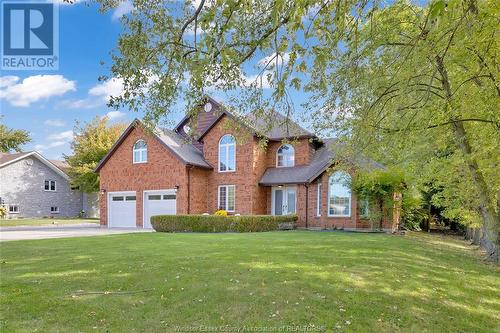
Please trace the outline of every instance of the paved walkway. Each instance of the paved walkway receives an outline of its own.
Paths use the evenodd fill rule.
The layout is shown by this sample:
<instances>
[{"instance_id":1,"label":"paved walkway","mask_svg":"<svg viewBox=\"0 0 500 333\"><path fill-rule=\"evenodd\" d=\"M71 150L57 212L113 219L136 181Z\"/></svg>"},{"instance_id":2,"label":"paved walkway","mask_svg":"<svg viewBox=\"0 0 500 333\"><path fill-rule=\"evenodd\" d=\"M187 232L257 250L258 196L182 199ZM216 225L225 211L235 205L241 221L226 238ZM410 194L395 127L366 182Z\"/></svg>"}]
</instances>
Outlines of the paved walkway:
<instances>
[{"instance_id":1,"label":"paved walkway","mask_svg":"<svg viewBox=\"0 0 500 333\"><path fill-rule=\"evenodd\" d=\"M43 239L54 238L78 237L95 236L129 233L144 232L151 232L153 231L148 229L124 228L116 228L110 229L105 227L101 228L98 224L90 223L81 223L83 224L67 225L28 226L6 227L0 227L0 242L6 241L23 240Z\"/></svg>"}]
</instances>

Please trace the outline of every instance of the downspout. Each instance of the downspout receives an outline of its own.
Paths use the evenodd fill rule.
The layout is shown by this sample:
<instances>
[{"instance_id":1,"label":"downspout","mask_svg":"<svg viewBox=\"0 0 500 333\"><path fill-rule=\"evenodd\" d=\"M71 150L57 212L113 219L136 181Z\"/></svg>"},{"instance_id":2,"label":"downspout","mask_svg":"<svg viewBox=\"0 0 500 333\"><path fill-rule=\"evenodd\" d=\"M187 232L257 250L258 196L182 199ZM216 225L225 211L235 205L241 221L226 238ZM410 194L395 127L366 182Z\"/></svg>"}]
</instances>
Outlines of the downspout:
<instances>
[{"instance_id":1,"label":"downspout","mask_svg":"<svg viewBox=\"0 0 500 333\"><path fill-rule=\"evenodd\" d=\"M187 202L188 200L187 209L187 214L190 214L190 194L191 190L190 186L191 186L190 182L191 174L191 170L192 166L188 166L187 189Z\"/></svg>"},{"instance_id":2,"label":"downspout","mask_svg":"<svg viewBox=\"0 0 500 333\"><path fill-rule=\"evenodd\" d=\"M308 198L309 190L309 186L308 184L304 184L306 189L306 213L305 224L306 230L308 227L308 203L309 199Z\"/></svg>"}]
</instances>

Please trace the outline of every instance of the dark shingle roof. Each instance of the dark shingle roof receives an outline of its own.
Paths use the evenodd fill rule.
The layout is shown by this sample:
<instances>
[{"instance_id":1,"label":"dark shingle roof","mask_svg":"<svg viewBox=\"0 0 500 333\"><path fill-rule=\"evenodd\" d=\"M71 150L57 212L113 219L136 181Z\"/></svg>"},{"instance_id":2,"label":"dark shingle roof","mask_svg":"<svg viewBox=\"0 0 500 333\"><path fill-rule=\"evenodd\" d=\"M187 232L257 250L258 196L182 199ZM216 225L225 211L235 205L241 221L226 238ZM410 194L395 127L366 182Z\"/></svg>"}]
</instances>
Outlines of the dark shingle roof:
<instances>
[{"instance_id":1,"label":"dark shingle roof","mask_svg":"<svg viewBox=\"0 0 500 333\"><path fill-rule=\"evenodd\" d=\"M70 168L69 164L65 161L59 160L48 160L58 168L63 171L63 172L68 173L69 168Z\"/></svg>"},{"instance_id":2,"label":"dark shingle roof","mask_svg":"<svg viewBox=\"0 0 500 333\"><path fill-rule=\"evenodd\" d=\"M2 165L11 161L29 154L33 152L19 152L17 153L0 153L0 165Z\"/></svg>"},{"instance_id":3,"label":"dark shingle roof","mask_svg":"<svg viewBox=\"0 0 500 333\"><path fill-rule=\"evenodd\" d=\"M326 144L321 148L317 150L313 156L309 165L291 167L269 168L267 169L259 182L262 185L298 184L310 183L323 173L327 168L331 166L334 161L336 154L336 139L326 139L322 141ZM358 157L354 163L361 166L372 169L377 168L384 168L382 165L365 157Z\"/></svg>"},{"instance_id":4,"label":"dark shingle roof","mask_svg":"<svg viewBox=\"0 0 500 333\"><path fill-rule=\"evenodd\" d=\"M287 138L291 138L314 137L314 135L297 124L297 123L278 112L274 111L270 111L269 113L261 116L255 113L248 114L245 118L245 122L258 133L266 137L271 140L281 140Z\"/></svg>"},{"instance_id":5,"label":"dark shingle roof","mask_svg":"<svg viewBox=\"0 0 500 333\"><path fill-rule=\"evenodd\" d=\"M204 158L202 152L197 148L193 145L186 141L186 139L177 133L172 130L164 129L157 128L156 134L161 141L175 154L182 160L186 163L192 165L198 166L206 168L212 168Z\"/></svg>"}]
</instances>

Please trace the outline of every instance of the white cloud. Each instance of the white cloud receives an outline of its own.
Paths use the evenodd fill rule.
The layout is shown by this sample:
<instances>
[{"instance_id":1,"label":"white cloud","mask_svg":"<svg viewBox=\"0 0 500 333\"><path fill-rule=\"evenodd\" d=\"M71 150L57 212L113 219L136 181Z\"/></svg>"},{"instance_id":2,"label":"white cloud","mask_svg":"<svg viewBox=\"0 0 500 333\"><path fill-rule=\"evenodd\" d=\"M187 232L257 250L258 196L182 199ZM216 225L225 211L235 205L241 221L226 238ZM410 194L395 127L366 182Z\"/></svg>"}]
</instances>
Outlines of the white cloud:
<instances>
[{"instance_id":1,"label":"white cloud","mask_svg":"<svg viewBox=\"0 0 500 333\"><path fill-rule=\"evenodd\" d=\"M75 81L68 80L61 75L36 75L34 76L30 76L19 82L20 78L16 76L5 76L0 78L0 99L4 99L14 106L19 107L29 107L32 103L55 96L60 96L70 91L76 91L76 86Z\"/></svg>"},{"instance_id":2,"label":"white cloud","mask_svg":"<svg viewBox=\"0 0 500 333\"><path fill-rule=\"evenodd\" d=\"M277 56L278 66L286 65L289 61L290 57L290 53L286 52L285 53L279 54L276 56L276 53L274 53L261 59L257 62L257 66L263 68L267 65L268 67L270 66L274 66L276 65L276 61L275 56L276 58Z\"/></svg>"},{"instance_id":3,"label":"white cloud","mask_svg":"<svg viewBox=\"0 0 500 333\"><path fill-rule=\"evenodd\" d=\"M129 13L134 9L133 5L130 1L126 0L127 1L123 1L117 6L112 15L112 19L114 20L118 20L123 16Z\"/></svg>"},{"instance_id":4,"label":"white cloud","mask_svg":"<svg viewBox=\"0 0 500 333\"><path fill-rule=\"evenodd\" d=\"M49 119L44 122L45 125L55 127L60 127L65 126L65 125L64 121L56 119L52 120Z\"/></svg>"},{"instance_id":5,"label":"white cloud","mask_svg":"<svg viewBox=\"0 0 500 333\"><path fill-rule=\"evenodd\" d=\"M112 120L124 117L125 115L125 113L120 111L110 111L104 116L106 117L110 120Z\"/></svg>"},{"instance_id":6,"label":"white cloud","mask_svg":"<svg viewBox=\"0 0 500 333\"><path fill-rule=\"evenodd\" d=\"M257 86L266 89L271 87L271 83L268 79L268 74L272 74L272 72L270 71L265 71L260 75L251 75L249 76L242 74L243 82L246 87L250 86L254 84L257 84Z\"/></svg>"},{"instance_id":7,"label":"white cloud","mask_svg":"<svg viewBox=\"0 0 500 333\"><path fill-rule=\"evenodd\" d=\"M19 77L15 76L2 76L4 77L0 77L0 88L8 87L9 86L13 85L17 82L19 81Z\"/></svg>"},{"instance_id":8,"label":"white cloud","mask_svg":"<svg viewBox=\"0 0 500 333\"><path fill-rule=\"evenodd\" d=\"M115 78L110 79L110 80L100 83L89 89L87 98L75 100L67 100L62 102L62 106L75 109L87 108L85 109L93 108L107 104L110 100L111 96L118 97L123 93L123 79Z\"/></svg>"},{"instance_id":9,"label":"white cloud","mask_svg":"<svg viewBox=\"0 0 500 333\"><path fill-rule=\"evenodd\" d=\"M48 144L41 144L35 145L34 149L37 151L42 152L48 149L49 149L62 146L68 143L69 142L63 141L55 141Z\"/></svg>"},{"instance_id":10,"label":"white cloud","mask_svg":"<svg viewBox=\"0 0 500 333\"><path fill-rule=\"evenodd\" d=\"M111 96L120 96L123 92L123 80L118 78L113 78L105 82L99 84L93 87L89 91L89 95L90 95L102 98L107 102Z\"/></svg>"},{"instance_id":11,"label":"white cloud","mask_svg":"<svg viewBox=\"0 0 500 333\"><path fill-rule=\"evenodd\" d=\"M44 144L39 144L35 145L34 149L40 152L42 152L49 149L58 147L63 146L70 143L73 140L74 134L72 130L66 130L68 131L59 132L50 134L47 138L48 143Z\"/></svg>"},{"instance_id":12,"label":"white cloud","mask_svg":"<svg viewBox=\"0 0 500 333\"><path fill-rule=\"evenodd\" d=\"M66 141L67 142L72 140L74 136L74 134L72 130L67 130L69 131L65 131L58 133L54 133L48 136L48 140L62 141Z\"/></svg>"}]
</instances>

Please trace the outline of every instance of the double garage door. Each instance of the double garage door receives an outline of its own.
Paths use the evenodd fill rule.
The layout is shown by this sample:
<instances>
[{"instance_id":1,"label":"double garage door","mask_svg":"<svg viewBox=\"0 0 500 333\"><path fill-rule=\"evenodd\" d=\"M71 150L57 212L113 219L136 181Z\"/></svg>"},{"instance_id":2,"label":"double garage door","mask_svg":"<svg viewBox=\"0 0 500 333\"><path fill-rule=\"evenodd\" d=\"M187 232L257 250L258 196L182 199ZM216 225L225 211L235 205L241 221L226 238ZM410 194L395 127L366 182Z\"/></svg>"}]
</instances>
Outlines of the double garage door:
<instances>
[{"instance_id":1,"label":"double garage door","mask_svg":"<svg viewBox=\"0 0 500 333\"><path fill-rule=\"evenodd\" d=\"M135 228L137 224L136 221L137 199L136 192L110 192L108 198L108 226L118 228ZM144 228L151 228L151 224L150 220L151 216L167 214L169 215L176 214L176 190L165 190L145 191L143 194L143 211L141 215L143 218L143 224Z\"/></svg>"}]
</instances>

